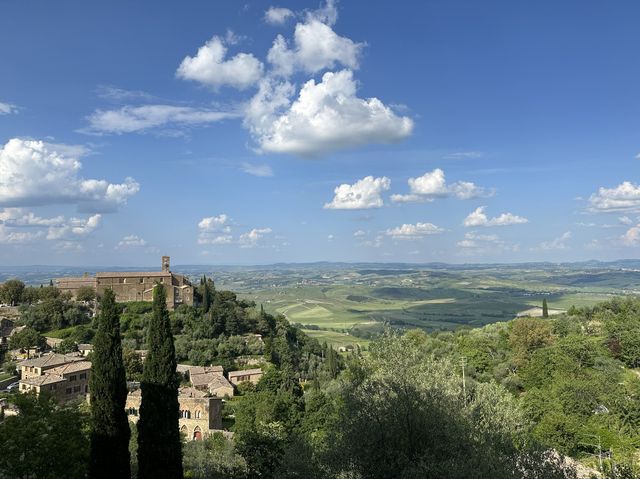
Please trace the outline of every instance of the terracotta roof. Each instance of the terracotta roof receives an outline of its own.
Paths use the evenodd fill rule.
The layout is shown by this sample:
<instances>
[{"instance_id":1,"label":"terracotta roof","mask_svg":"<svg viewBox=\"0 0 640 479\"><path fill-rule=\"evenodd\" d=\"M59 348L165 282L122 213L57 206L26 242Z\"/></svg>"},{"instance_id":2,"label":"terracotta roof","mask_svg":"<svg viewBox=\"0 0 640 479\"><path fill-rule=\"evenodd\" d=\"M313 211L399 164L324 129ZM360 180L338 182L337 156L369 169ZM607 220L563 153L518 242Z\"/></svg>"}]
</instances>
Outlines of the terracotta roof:
<instances>
[{"instance_id":1,"label":"terracotta roof","mask_svg":"<svg viewBox=\"0 0 640 479\"><path fill-rule=\"evenodd\" d=\"M51 369L46 372L47 375L57 375L61 376L65 374L70 374L76 372L85 371L91 369L91 362L84 360L86 361L79 361L67 364L57 367Z\"/></svg>"},{"instance_id":2,"label":"terracotta roof","mask_svg":"<svg viewBox=\"0 0 640 479\"><path fill-rule=\"evenodd\" d=\"M76 354L63 354L51 353L35 358L26 360L18 363L18 367L38 367L42 368L46 367L50 368L78 361L85 361L85 358Z\"/></svg>"},{"instance_id":3,"label":"terracotta roof","mask_svg":"<svg viewBox=\"0 0 640 479\"><path fill-rule=\"evenodd\" d=\"M215 365L217 366L189 366L188 371L191 376L195 375L211 373L223 374L224 370L223 366Z\"/></svg>"},{"instance_id":4,"label":"terracotta roof","mask_svg":"<svg viewBox=\"0 0 640 479\"><path fill-rule=\"evenodd\" d=\"M201 386L209 386L214 383L216 383L221 379L227 381L222 374L218 373L206 373L204 374L191 375L190 378L191 382L194 387Z\"/></svg>"},{"instance_id":5,"label":"terracotta roof","mask_svg":"<svg viewBox=\"0 0 640 479\"><path fill-rule=\"evenodd\" d=\"M202 398L206 397L206 393L204 392L191 387L185 387L183 388L179 388L178 395L179 398Z\"/></svg>"},{"instance_id":6,"label":"terracotta roof","mask_svg":"<svg viewBox=\"0 0 640 479\"><path fill-rule=\"evenodd\" d=\"M210 391L213 392L217 389L222 388L233 388L233 385L223 376L217 376L208 384L209 388Z\"/></svg>"},{"instance_id":7,"label":"terracotta roof","mask_svg":"<svg viewBox=\"0 0 640 479\"><path fill-rule=\"evenodd\" d=\"M237 371L229 372L229 374L228 374L230 378L233 377L239 376L250 375L262 374L262 370L258 368L259 369L252 369Z\"/></svg>"},{"instance_id":8,"label":"terracotta roof","mask_svg":"<svg viewBox=\"0 0 640 479\"><path fill-rule=\"evenodd\" d=\"M159 272L100 272L96 273L96 278L103 277L163 277L170 276L174 273L168 272Z\"/></svg>"},{"instance_id":9,"label":"terracotta roof","mask_svg":"<svg viewBox=\"0 0 640 479\"><path fill-rule=\"evenodd\" d=\"M19 382L22 383L34 386L41 386L49 384L60 383L68 380L57 375L44 374L40 376L32 377L27 379L23 379Z\"/></svg>"}]
</instances>

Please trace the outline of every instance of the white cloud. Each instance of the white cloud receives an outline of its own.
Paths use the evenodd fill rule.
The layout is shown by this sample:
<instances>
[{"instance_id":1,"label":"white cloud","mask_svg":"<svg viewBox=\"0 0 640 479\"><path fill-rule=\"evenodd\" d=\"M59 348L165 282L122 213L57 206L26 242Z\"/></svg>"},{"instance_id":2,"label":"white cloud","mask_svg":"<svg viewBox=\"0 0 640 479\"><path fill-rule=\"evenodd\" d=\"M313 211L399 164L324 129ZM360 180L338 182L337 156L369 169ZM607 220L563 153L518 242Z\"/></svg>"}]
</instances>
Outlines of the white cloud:
<instances>
[{"instance_id":1,"label":"white cloud","mask_svg":"<svg viewBox=\"0 0 640 479\"><path fill-rule=\"evenodd\" d=\"M231 232L230 219L226 214L220 214L220 215L202 218L202 219L198 224L199 231L198 240L198 244L204 245L207 244L228 244L232 242L232 237L229 233Z\"/></svg>"},{"instance_id":2,"label":"white cloud","mask_svg":"<svg viewBox=\"0 0 640 479\"><path fill-rule=\"evenodd\" d=\"M199 49L195 57L188 56L184 58L175 75L181 79L197 81L216 90L223 86L229 86L243 90L256 84L263 75L263 64L251 54L240 53L226 60L227 50L226 41L219 36L215 36Z\"/></svg>"},{"instance_id":3,"label":"white cloud","mask_svg":"<svg viewBox=\"0 0 640 479\"><path fill-rule=\"evenodd\" d=\"M282 35L278 35L267 55L267 59L272 66L274 73L285 76L290 76L296 71L303 71L309 73L316 73L322 70L335 68L337 64L353 69L359 69L359 57L364 44L354 42L348 38L337 35L330 26L317 20L313 19L306 23L298 23L295 29L292 49L289 49L286 39Z\"/></svg>"},{"instance_id":4,"label":"white cloud","mask_svg":"<svg viewBox=\"0 0 640 479\"><path fill-rule=\"evenodd\" d=\"M109 133L116 134L139 132L144 132L157 128L174 128L203 125L231 118L238 118L240 114L233 112L227 112L208 109L169 105L157 104L153 105L133 106L125 106L115 110L97 110L88 117L89 127L83 130L84 133L97 134Z\"/></svg>"},{"instance_id":5,"label":"white cloud","mask_svg":"<svg viewBox=\"0 0 640 479\"><path fill-rule=\"evenodd\" d=\"M633 220L627 216L623 216L618 218L619 222L624 225L629 225L633 224Z\"/></svg>"},{"instance_id":6,"label":"white cloud","mask_svg":"<svg viewBox=\"0 0 640 479\"><path fill-rule=\"evenodd\" d=\"M0 115L14 114L18 112L18 109L15 105L7 103L0 102Z\"/></svg>"},{"instance_id":7,"label":"white cloud","mask_svg":"<svg viewBox=\"0 0 640 479\"><path fill-rule=\"evenodd\" d=\"M241 166L242 170L246 173L254 176L263 177L273 177L274 173L272 169L269 165L261 165L248 163L244 162Z\"/></svg>"},{"instance_id":8,"label":"white cloud","mask_svg":"<svg viewBox=\"0 0 640 479\"><path fill-rule=\"evenodd\" d=\"M444 229L437 226L431 223L423 223L419 222L415 224L404 224L395 228L386 230L385 234L395 239L416 240L428 235L438 234L444 232Z\"/></svg>"},{"instance_id":9,"label":"white cloud","mask_svg":"<svg viewBox=\"0 0 640 479\"><path fill-rule=\"evenodd\" d=\"M324 74L320 83L310 80L303 86L297 99L288 107L293 86L287 83L262 82L259 92L250 103L245 121L263 152L285 153L303 156L314 156L336 150L371 143L390 143L402 140L412 134L413 122L409 117L400 117L376 98L363 99L356 97L356 86L351 70L328 72ZM286 111L278 116L275 111L289 107Z\"/></svg>"},{"instance_id":10,"label":"white cloud","mask_svg":"<svg viewBox=\"0 0 640 479\"><path fill-rule=\"evenodd\" d=\"M409 178L408 183L410 192L406 195L394 194L391 198L393 202L409 202L432 201L437 198L445 198L451 196L461 199L468 199L491 196L493 195L493 191L476 185L472 182L460 181L450 184L446 182L444 170L437 168L432 171L428 172L421 176L414 178Z\"/></svg>"},{"instance_id":11,"label":"white cloud","mask_svg":"<svg viewBox=\"0 0 640 479\"><path fill-rule=\"evenodd\" d=\"M359 238L365 237L367 233L365 231L361 230L357 230L353 235L354 237Z\"/></svg>"},{"instance_id":12,"label":"white cloud","mask_svg":"<svg viewBox=\"0 0 640 479\"><path fill-rule=\"evenodd\" d=\"M327 237L328 241L333 241L335 238L336 237L332 234L329 234Z\"/></svg>"},{"instance_id":13,"label":"white cloud","mask_svg":"<svg viewBox=\"0 0 640 479\"><path fill-rule=\"evenodd\" d=\"M475 231L471 231L466 233L463 240L457 242L457 245L463 255L476 254L481 254L493 252L508 251L518 251L518 245L510 244L503 240L495 234L479 234Z\"/></svg>"},{"instance_id":14,"label":"white cloud","mask_svg":"<svg viewBox=\"0 0 640 479\"><path fill-rule=\"evenodd\" d=\"M89 179L82 179L78 175L82 165L77 157L66 156L53 145L38 141L14 138L8 141L0 150L0 206L27 206L68 203L76 204L81 211L94 212L112 211L126 203L128 198L139 191L139 184L131 178L126 178L122 184L111 184L105 180Z\"/></svg>"},{"instance_id":15,"label":"white cloud","mask_svg":"<svg viewBox=\"0 0 640 479\"><path fill-rule=\"evenodd\" d=\"M378 208L383 206L383 200L381 194L385 191L389 190L391 182L389 178L385 177L375 178L372 176L368 176L351 185L347 184L342 184L334 189L335 196L331 202L324 205L324 209L359 209Z\"/></svg>"},{"instance_id":16,"label":"white cloud","mask_svg":"<svg viewBox=\"0 0 640 479\"><path fill-rule=\"evenodd\" d=\"M571 232L567 231L560 236L553 239L549 241L540 243L534 250L550 251L553 250L563 250L568 249L567 241L572 238Z\"/></svg>"},{"instance_id":17,"label":"white cloud","mask_svg":"<svg viewBox=\"0 0 640 479\"><path fill-rule=\"evenodd\" d=\"M264 19L266 23L273 25L283 25L290 18L295 16L294 12L289 9L280 7L275 7L271 6L265 13Z\"/></svg>"},{"instance_id":18,"label":"white cloud","mask_svg":"<svg viewBox=\"0 0 640 479\"><path fill-rule=\"evenodd\" d=\"M65 238L86 236L93 232L100 226L102 218L102 214L95 214L85 219L81 218L72 218L59 224L51 225L48 229L46 238L49 240L57 240Z\"/></svg>"},{"instance_id":19,"label":"white cloud","mask_svg":"<svg viewBox=\"0 0 640 479\"><path fill-rule=\"evenodd\" d=\"M0 243L5 244L23 244L30 243L39 239L44 236L44 231L17 231L13 229L7 228L4 224L0 224Z\"/></svg>"},{"instance_id":20,"label":"white cloud","mask_svg":"<svg viewBox=\"0 0 640 479\"><path fill-rule=\"evenodd\" d=\"M129 235L122 238L119 242L117 246L118 249L129 248L142 247L147 246L147 241L140 237L136 235Z\"/></svg>"},{"instance_id":21,"label":"white cloud","mask_svg":"<svg viewBox=\"0 0 640 479\"><path fill-rule=\"evenodd\" d=\"M635 159L639 159L640 161L640 153L638 153L635 157Z\"/></svg>"},{"instance_id":22,"label":"white cloud","mask_svg":"<svg viewBox=\"0 0 640 479\"><path fill-rule=\"evenodd\" d=\"M324 23L328 25L333 25L336 23L338 15L336 4L336 0L327 0L321 7L316 10L308 11L306 16L308 21L316 20Z\"/></svg>"},{"instance_id":23,"label":"white cloud","mask_svg":"<svg viewBox=\"0 0 640 479\"><path fill-rule=\"evenodd\" d=\"M268 234L272 233L272 229L267 227L268 228L255 228L248 232L241 235L239 239L240 246L244 248L248 248L255 247L264 236Z\"/></svg>"},{"instance_id":24,"label":"white cloud","mask_svg":"<svg viewBox=\"0 0 640 479\"><path fill-rule=\"evenodd\" d=\"M635 211L640 210L640 186L628 181L626 181L613 188L600 187L597 192L591 195L589 199L589 211L597 213Z\"/></svg>"},{"instance_id":25,"label":"white cloud","mask_svg":"<svg viewBox=\"0 0 640 479\"><path fill-rule=\"evenodd\" d=\"M219 214L221 215L202 218L202 220L198 223L198 227L201 231L205 231L209 232L214 231L220 231L229 232L230 228L228 224L230 220L226 214Z\"/></svg>"},{"instance_id":26,"label":"white cloud","mask_svg":"<svg viewBox=\"0 0 640 479\"><path fill-rule=\"evenodd\" d=\"M621 238L622 241L625 246L637 246L640 242L640 225L630 227Z\"/></svg>"},{"instance_id":27,"label":"white cloud","mask_svg":"<svg viewBox=\"0 0 640 479\"><path fill-rule=\"evenodd\" d=\"M527 223L529 219L509 213L503 213L496 217L489 219L485 213L486 206L481 206L469 214L464 221L464 226L468 227L485 226L487 227L492 226L503 226Z\"/></svg>"}]
</instances>

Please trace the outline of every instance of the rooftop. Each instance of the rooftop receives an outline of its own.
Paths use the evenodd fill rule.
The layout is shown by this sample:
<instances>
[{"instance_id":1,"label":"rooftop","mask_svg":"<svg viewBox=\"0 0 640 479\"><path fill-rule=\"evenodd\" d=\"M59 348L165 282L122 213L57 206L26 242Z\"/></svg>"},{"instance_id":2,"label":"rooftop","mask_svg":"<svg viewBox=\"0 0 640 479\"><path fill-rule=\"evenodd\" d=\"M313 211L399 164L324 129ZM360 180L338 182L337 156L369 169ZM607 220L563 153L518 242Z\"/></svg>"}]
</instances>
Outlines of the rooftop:
<instances>
[{"instance_id":1,"label":"rooftop","mask_svg":"<svg viewBox=\"0 0 640 479\"><path fill-rule=\"evenodd\" d=\"M69 363L80 361L85 361L84 357L76 354L64 354L50 353L39 357L26 360L18 363L18 367L28 367L51 368Z\"/></svg>"},{"instance_id":2,"label":"rooftop","mask_svg":"<svg viewBox=\"0 0 640 479\"><path fill-rule=\"evenodd\" d=\"M51 369L47 371L46 375L55 375L62 376L65 374L70 374L76 372L85 371L91 369L91 362L84 360L86 361L79 361L67 364L57 367Z\"/></svg>"},{"instance_id":3,"label":"rooftop","mask_svg":"<svg viewBox=\"0 0 640 479\"><path fill-rule=\"evenodd\" d=\"M229 374L228 374L230 378L232 377L248 375L262 374L262 369L258 368L256 369L252 369L237 371L229 372Z\"/></svg>"},{"instance_id":4,"label":"rooftop","mask_svg":"<svg viewBox=\"0 0 640 479\"><path fill-rule=\"evenodd\" d=\"M26 379L23 379L19 382L33 386L42 386L50 384L65 382L68 380L57 375L46 374L44 375L38 376Z\"/></svg>"}]
</instances>

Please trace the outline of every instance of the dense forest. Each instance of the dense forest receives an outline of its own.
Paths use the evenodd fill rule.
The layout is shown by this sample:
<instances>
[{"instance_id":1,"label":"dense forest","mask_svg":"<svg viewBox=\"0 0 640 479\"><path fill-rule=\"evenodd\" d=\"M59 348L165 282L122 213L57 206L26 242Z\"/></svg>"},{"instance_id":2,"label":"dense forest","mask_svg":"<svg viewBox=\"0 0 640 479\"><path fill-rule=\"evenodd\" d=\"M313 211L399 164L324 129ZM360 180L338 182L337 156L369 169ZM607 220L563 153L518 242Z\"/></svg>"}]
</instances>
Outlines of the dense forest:
<instances>
[{"instance_id":1,"label":"dense forest","mask_svg":"<svg viewBox=\"0 0 640 479\"><path fill-rule=\"evenodd\" d=\"M198 291L200 307L179 307L169 315L177 361L195 364L222 364L227 370L238 369L246 357L259 358L266 373L257 385L242 384L238 396L225 405L225 426L234 433L232 440L219 435L183 445L184 477L197 478L482 478L577 478L576 465L584 465L611 478L640 478L637 462L640 421L640 299L619 299L549 318L525 318L457 332L389 331L371 344L369 350L341 354L307 336L281 316L275 316L227 291L217 291L212 281L203 277ZM59 477L59 471L73 469L65 477L85 477L91 421L85 405L59 407L46 398L12 397L23 413L0 423L0 477L28 477L29 467L39 471L42 454L61 458L50 467L51 474L32 477ZM91 294L77 302L44 288L39 296L16 297L15 304L21 303L21 322L27 327L14 342L30 343L52 333L66 340L62 347L72 349L77 342L91 341L95 331ZM125 366L128 379L139 379L144 370L134 351L146 348L147 329L153 313L149 303L118 304ZM32 442L32 431L46 426L51 433ZM131 444L134 451L136 431L133 426ZM263 341L250 339L259 334Z\"/></svg>"}]
</instances>

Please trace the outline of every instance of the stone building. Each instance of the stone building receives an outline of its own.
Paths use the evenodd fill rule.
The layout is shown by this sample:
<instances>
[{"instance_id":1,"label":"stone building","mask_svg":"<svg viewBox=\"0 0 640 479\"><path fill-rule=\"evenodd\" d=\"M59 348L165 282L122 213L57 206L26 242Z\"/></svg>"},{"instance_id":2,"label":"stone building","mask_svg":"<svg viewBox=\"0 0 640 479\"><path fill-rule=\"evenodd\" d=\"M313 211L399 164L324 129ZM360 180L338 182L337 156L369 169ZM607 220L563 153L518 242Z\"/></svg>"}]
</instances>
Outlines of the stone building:
<instances>
[{"instance_id":1,"label":"stone building","mask_svg":"<svg viewBox=\"0 0 640 479\"><path fill-rule=\"evenodd\" d=\"M185 436L187 440L201 440L206 436L215 432L221 432L222 428L222 400L218 398L207 396L206 393L190 387L188 388L180 388L178 396L180 416L179 421L180 432ZM139 418L139 413L142 397L140 389L136 389L128 394L125 408L128 415L129 421L136 423Z\"/></svg>"},{"instance_id":2,"label":"stone building","mask_svg":"<svg viewBox=\"0 0 640 479\"><path fill-rule=\"evenodd\" d=\"M20 370L22 379L27 379L42 376L50 370L70 363L84 361L84 359L81 355L75 354L63 354L49 353L41 356L23 361L17 364L17 366Z\"/></svg>"},{"instance_id":3,"label":"stone building","mask_svg":"<svg viewBox=\"0 0 640 479\"><path fill-rule=\"evenodd\" d=\"M79 278L60 278L57 282L57 287L61 290L76 294L79 287L84 286L92 286L96 291L98 295L102 295L106 289L114 290L117 302L152 301L153 289L156 283L164 284L167 295L167 307L171 310L181 304L194 305L194 288L187 277L170 271L170 256L163 256L161 271L147 272L99 272L92 278L86 276Z\"/></svg>"},{"instance_id":4,"label":"stone building","mask_svg":"<svg viewBox=\"0 0 640 479\"><path fill-rule=\"evenodd\" d=\"M228 373L229 380L232 384L237 385L243 382L250 382L256 384L260 379L263 375L262 369L252 369L237 371L233 371Z\"/></svg>"},{"instance_id":5,"label":"stone building","mask_svg":"<svg viewBox=\"0 0 640 479\"><path fill-rule=\"evenodd\" d=\"M89 392L89 380L91 372L91 363L83 360L78 361L77 360L44 370L36 368L43 372L39 375L34 375L22 378L19 383L19 391L23 393L34 391L38 394L45 391L55 398L59 402L63 403L78 399L87 400Z\"/></svg>"},{"instance_id":6,"label":"stone building","mask_svg":"<svg viewBox=\"0 0 640 479\"><path fill-rule=\"evenodd\" d=\"M228 397L231 398L234 394L234 387L224 376L224 370L222 366L197 366L178 364L177 371L183 375L187 375L192 387L198 390L220 398Z\"/></svg>"}]
</instances>

